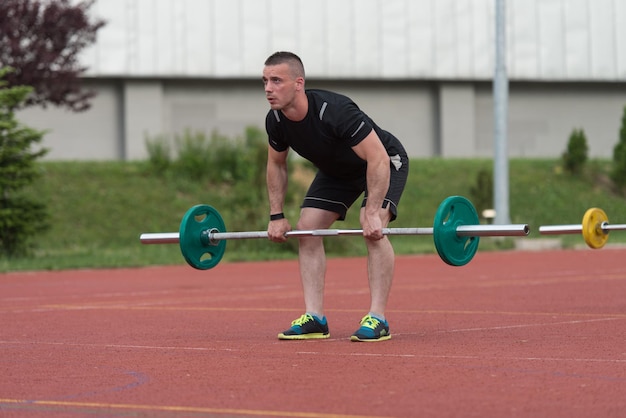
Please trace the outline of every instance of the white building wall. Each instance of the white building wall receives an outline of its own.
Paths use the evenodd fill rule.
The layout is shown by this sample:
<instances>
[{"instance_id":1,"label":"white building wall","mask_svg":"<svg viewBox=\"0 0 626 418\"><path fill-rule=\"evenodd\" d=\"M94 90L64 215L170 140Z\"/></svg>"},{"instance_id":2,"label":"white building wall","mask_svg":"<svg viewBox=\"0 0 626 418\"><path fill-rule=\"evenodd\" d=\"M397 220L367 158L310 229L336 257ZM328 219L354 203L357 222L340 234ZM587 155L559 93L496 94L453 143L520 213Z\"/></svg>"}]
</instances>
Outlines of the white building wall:
<instances>
[{"instance_id":1,"label":"white building wall","mask_svg":"<svg viewBox=\"0 0 626 418\"><path fill-rule=\"evenodd\" d=\"M509 99L508 138L510 155L518 157L559 157L564 152L573 129L583 129L587 137L590 157L612 157L614 147L618 142L621 122L626 102L626 86L587 84L520 83L511 85ZM478 123L476 134L477 140L476 155L491 157L493 153L493 99L489 85L476 87L476 119Z\"/></svg>"},{"instance_id":2,"label":"white building wall","mask_svg":"<svg viewBox=\"0 0 626 418\"><path fill-rule=\"evenodd\" d=\"M293 50L303 58L307 73L307 87L330 88L351 96L375 121L401 138L412 157L492 157L493 142L493 106L491 85L494 63L494 0L96 0L90 12L107 21L95 45L83 52L82 61L89 68L85 82L99 93L89 111L76 114L53 108L29 108L18 115L28 125L49 131L43 145L51 149L47 159L146 159L145 137L178 134L187 129L241 136L246 126L263 127L267 108L260 80L264 60L275 50ZM584 128L589 137L591 157L609 157L616 142L626 95L626 0L507 0L507 67L509 78L509 155L514 156L555 157L562 153L572 128Z\"/></svg>"},{"instance_id":3,"label":"white building wall","mask_svg":"<svg viewBox=\"0 0 626 418\"><path fill-rule=\"evenodd\" d=\"M121 158L126 159L136 159L146 154L146 140L163 134L167 128L164 122L163 87L160 82L147 80L133 80L125 81L123 88L123 107L124 111L123 134L124 139Z\"/></svg>"},{"instance_id":4,"label":"white building wall","mask_svg":"<svg viewBox=\"0 0 626 418\"><path fill-rule=\"evenodd\" d=\"M494 0L129 0L97 0L91 9L94 15L106 19L108 23L99 33L97 44L84 53L83 62L90 67L88 75L99 77L124 76L158 77L257 78L265 57L277 50L294 50L307 64L308 76L316 78L383 78L470 79L489 80L493 74ZM508 69L511 79L552 80L626 80L626 2L619 0L507 0Z\"/></svg>"},{"instance_id":5,"label":"white building wall","mask_svg":"<svg viewBox=\"0 0 626 418\"><path fill-rule=\"evenodd\" d=\"M42 108L38 107L30 107L17 113L17 117L21 122L33 128L46 131L41 145L50 151L44 158L50 160L115 160L124 158L124 121L121 83L106 81L93 81L88 83L89 87L97 91L97 95L92 101L91 110L84 112L76 113L53 107ZM141 155L146 155L144 150Z\"/></svg>"}]
</instances>

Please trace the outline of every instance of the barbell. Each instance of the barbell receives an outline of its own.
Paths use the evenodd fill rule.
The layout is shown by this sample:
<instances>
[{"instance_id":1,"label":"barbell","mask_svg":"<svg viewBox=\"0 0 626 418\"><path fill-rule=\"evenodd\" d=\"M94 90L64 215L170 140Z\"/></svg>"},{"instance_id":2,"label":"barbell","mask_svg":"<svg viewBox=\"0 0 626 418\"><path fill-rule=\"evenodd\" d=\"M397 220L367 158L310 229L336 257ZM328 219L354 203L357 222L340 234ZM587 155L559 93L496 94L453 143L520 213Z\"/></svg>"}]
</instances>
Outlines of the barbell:
<instances>
[{"instance_id":1,"label":"barbell","mask_svg":"<svg viewBox=\"0 0 626 418\"><path fill-rule=\"evenodd\" d=\"M440 204L435 215L432 227L402 228L383 228L383 235L432 235L437 252L442 260L451 266L462 266L471 261L478 249L479 236L525 236L529 234L528 224L492 225L481 225L476 210L469 200L461 196L449 196ZM268 231L227 232L223 219L217 210L209 205L196 205L188 210L183 217L178 232L162 233L144 233L140 235L140 242L144 244L179 244L181 252L188 264L197 269L206 270L215 267L223 257L227 240L268 238ZM356 229L320 229L316 230L293 230L286 233L286 237L318 236L323 237L346 236L362 236L364 230Z\"/></svg>"},{"instance_id":2,"label":"barbell","mask_svg":"<svg viewBox=\"0 0 626 418\"><path fill-rule=\"evenodd\" d=\"M582 233L584 239L586 243L590 248L597 249L604 247L609 237L609 232L617 230L626 230L626 225L622 224L618 224L610 225L608 221L608 217L602 209L598 208L589 208L584 215L581 224L558 225L540 226L539 229L540 234L547 235L574 234L578 234Z\"/></svg>"}]
</instances>

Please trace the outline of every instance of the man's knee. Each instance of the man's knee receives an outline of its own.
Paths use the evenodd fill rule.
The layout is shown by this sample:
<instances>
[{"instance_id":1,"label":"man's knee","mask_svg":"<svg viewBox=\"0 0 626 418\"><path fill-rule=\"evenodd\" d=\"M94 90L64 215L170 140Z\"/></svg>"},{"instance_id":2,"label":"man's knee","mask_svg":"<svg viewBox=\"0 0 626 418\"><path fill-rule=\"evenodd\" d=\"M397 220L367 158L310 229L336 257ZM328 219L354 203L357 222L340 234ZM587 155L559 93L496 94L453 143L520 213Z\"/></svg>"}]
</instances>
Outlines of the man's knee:
<instances>
[{"instance_id":1,"label":"man's knee","mask_svg":"<svg viewBox=\"0 0 626 418\"><path fill-rule=\"evenodd\" d=\"M300 230L328 229L338 218L340 216L336 213L322 209L306 207L301 210L300 218L297 223L296 228Z\"/></svg>"}]
</instances>

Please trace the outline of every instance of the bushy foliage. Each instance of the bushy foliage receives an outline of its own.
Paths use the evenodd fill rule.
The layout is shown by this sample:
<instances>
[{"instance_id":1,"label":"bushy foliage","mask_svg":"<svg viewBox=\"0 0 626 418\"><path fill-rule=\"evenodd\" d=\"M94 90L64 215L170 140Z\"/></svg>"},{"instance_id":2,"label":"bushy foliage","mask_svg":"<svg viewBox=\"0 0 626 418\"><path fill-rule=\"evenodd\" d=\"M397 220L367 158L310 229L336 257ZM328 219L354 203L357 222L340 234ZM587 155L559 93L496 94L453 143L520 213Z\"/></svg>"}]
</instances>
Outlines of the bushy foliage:
<instances>
[{"instance_id":1,"label":"bushy foliage","mask_svg":"<svg viewBox=\"0 0 626 418\"><path fill-rule=\"evenodd\" d=\"M482 213L486 209L490 209L494 207L493 178L492 170L483 169L478 172L475 185L471 187L470 191L471 199L478 213Z\"/></svg>"},{"instance_id":2,"label":"bushy foliage","mask_svg":"<svg viewBox=\"0 0 626 418\"><path fill-rule=\"evenodd\" d=\"M615 145L613 153L613 164L611 174L611 178L615 184L620 189L626 188L626 106L624 108L621 127L619 134L619 142Z\"/></svg>"},{"instance_id":3,"label":"bushy foliage","mask_svg":"<svg viewBox=\"0 0 626 418\"><path fill-rule=\"evenodd\" d=\"M145 139L149 157L148 162L151 172L156 175L182 177L201 182L212 188L223 188L225 200L237 197L240 202L229 202L235 205L239 204L254 205L264 204L267 200L265 181L265 174L267 158L267 143L265 133L256 127L247 127L243 137L230 138L214 131L209 138L205 133L188 131L174 136L173 141L162 135ZM236 189L244 193L235 193ZM287 199L293 195L288 194Z\"/></svg>"},{"instance_id":4,"label":"bushy foliage","mask_svg":"<svg viewBox=\"0 0 626 418\"><path fill-rule=\"evenodd\" d=\"M148 161L151 171L156 174L163 175L172 174L178 176L183 176L193 180L200 180L215 184L234 184L240 182L252 182L257 185L264 178L267 150L263 132L256 128L248 127L243 138L230 138L214 131L209 138L204 132L193 132L188 130L181 134L175 135L172 141L163 135L146 138L146 145L148 153Z\"/></svg>"},{"instance_id":5,"label":"bushy foliage","mask_svg":"<svg viewBox=\"0 0 626 418\"><path fill-rule=\"evenodd\" d=\"M0 70L0 255L7 256L21 256L27 254L33 245L33 237L47 228L46 208L44 204L26 195L23 191L42 175L35 161L47 153L45 149L34 150L31 148L43 139L43 132L37 131L20 124L15 118L14 109L25 100L32 90L29 86L17 86L8 88L2 78L9 70Z\"/></svg>"},{"instance_id":6,"label":"bushy foliage","mask_svg":"<svg viewBox=\"0 0 626 418\"><path fill-rule=\"evenodd\" d=\"M220 211L225 210L227 214L222 214L227 220L227 225L230 231L245 230L266 230L268 220L266 216L258 216L269 211L266 184L267 140L264 131L254 127L247 127L243 138L232 138L213 132L209 138L205 133L187 131L176 136L171 140L162 135L146 139L148 154L148 164L152 173L160 176L183 177L206 185L206 187L221 191L219 202L205 202L213 205ZM288 205L304 192L298 182L291 182L285 200ZM236 245L240 250L251 249L260 244L254 240L243 240ZM291 240L283 246L295 251L297 247L297 240ZM289 164L288 169L293 173L293 165ZM202 190L197 190L198 196L202 196Z\"/></svg>"},{"instance_id":7,"label":"bushy foliage","mask_svg":"<svg viewBox=\"0 0 626 418\"><path fill-rule=\"evenodd\" d=\"M96 93L82 89L80 75L87 69L79 65L78 55L85 47L95 42L97 32L105 23L100 20L89 21L88 10L94 1L46 0L1 0L0 5L0 65L13 67L15 71L6 77L9 86L27 85L33 87L33 93L22 102L24 106L37 104L44 106L48 103L58 106L64 106L74 111L81 111L89 108L89 101Z\"/></svg>"},{"instance_id":8,"label":"bushy foliage","mask_svg":"<svg viewBox=\"0 0 626 418\"><path fill-rule=\"evenodd\" d=\"M588 159L588 150L587 139L583 129L574 129L570 135L566 151L562 155L563 164L565 170L573 174L580 174L583 170L584 166Z\"/></svg>"},{"instance_id":9,"label":"bushy foliage","mask_svg":"<svg viewBox=\"0 0 626 418\"><path fill-rule=\"evenodd\" d=\"M163 174L167 172L170 167L172 162L171 147L167 137L160 135L152 138L146 138L145 142L147 151L149 156L148 163L151 172L158 174Z\"/></svg>"}]
</instances>

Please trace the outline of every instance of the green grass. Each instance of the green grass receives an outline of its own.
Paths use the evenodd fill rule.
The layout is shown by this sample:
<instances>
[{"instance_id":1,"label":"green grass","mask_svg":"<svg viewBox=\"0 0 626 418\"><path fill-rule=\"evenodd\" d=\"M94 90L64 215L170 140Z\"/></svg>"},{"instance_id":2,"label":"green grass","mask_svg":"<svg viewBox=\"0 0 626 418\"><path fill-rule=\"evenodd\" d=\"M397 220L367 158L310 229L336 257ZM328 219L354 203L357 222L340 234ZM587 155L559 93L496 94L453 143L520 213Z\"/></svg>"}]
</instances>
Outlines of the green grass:
<instances>
[{"instance_id":1,"label":"green grass","mask_svg":"<svg viewBox=\"0 0 626 418\"><path fill-rule=\"evenodd\" d=\"M268 211L266 203L252 208L239 207L231 194L236 193L236 188L179 178L161 178L150 174L146 163L94 162L43 162L44 177L32 190L47 202L52 227L36 237L37 247L31 256L19 259L0 259L0 271L121 267L175 264L185 264L177 245L140 245L138 236L143 232L177 232L182 217L191 206L201 203L210 204L220 212L229 231L259 230L265 228ZM612 192L607 175L611 161L590 160L583 175L576 177L562 173L559 160L517 159L510 162L510 214L512 223L527 223L531 228L529 239L543 238L536 232L539 225L562 224L579 224L586 209L593 206L604 209L613 223L625 223L626 200ZM411 174L401 202L399 220L390 226L399 227L431 226L438 204L449 195L462 195L472 199L470 191L475 184L479 170L493 168L490 160L423 159L411 161ZM261 240L229 240L223 262L245 260L292 258L296 255L295 240L280 245ZM398 254L435 253L431 237L393 236L392 240ZM362 241L353 237L338 237L326 240L330 257L365 255ZM499 240L482 238L479 251L512 247L512 239ZM288 207L287 214L295 223L302 191L300 187ZM353 207L346 222L334 226L340 228L358 228L358 207ZM560 237L565 247L583 244L582 236L565 236ZM611 234L609 243L626 242L626 235L618 231ZM254 213L253 217L241 216L243 212Z\"/></svg>"}]
</instances>

